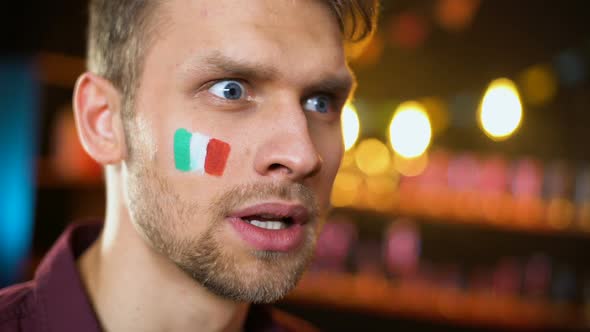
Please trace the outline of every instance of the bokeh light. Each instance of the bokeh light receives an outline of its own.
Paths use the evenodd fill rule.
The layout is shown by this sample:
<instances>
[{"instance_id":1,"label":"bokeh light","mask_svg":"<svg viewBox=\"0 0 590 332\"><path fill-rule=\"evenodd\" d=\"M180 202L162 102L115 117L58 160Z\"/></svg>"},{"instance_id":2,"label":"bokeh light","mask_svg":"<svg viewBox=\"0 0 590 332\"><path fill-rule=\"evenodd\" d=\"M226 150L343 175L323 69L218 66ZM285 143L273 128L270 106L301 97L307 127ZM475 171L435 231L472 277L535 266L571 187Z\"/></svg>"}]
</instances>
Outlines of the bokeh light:
<instances>
[{"instance_id":1,"label":"bokeh light","mask_svg":"<svg viewBox=\"0 0 590 332\"><path fill-rule=\"evenodd\" d=\"M354 146L359 136L360 130L360 123L356 108L353 104L347 103L344 107L341 115L342 133L344 141L345 150L347 151Z\"/></svg>"},{"instance_id":2,"label":"bokeh light","mask_svg":"<svg viewBox=\"0 0 590 332\"><path fill-rule=\"evenodd\" d=\"M397 46L404 49L416 49L423 45L429 34L429 27L425 18L413 12L405 12L396 17L393 18L391 22L391 33L392 43Z\"/></svg>"},{"instance_id":3,"label":"bokeh light","mask_svg":"<svg viewBox=\"0 0 590 332\"><path fill-rule=\"evenodd\" d=\"M369 138L360 142L356 149L355 158L356 164L359 169L367 175L377 175L382 174L387 171L390 166L391 160L391 153L385 144L377 139L373 138Z\"/></svg>"},{"instance_id":4,"label":"bokeh light","mask_svg":"<svg viewBox=\"0 0 590 332\"><path fill-rule=\"evenodd\" d=\"M340 171L337 175L334 182L331 198L331 202L333 206L337 207L341 207L350 206L354 204L359 196L360 188L362 184L363 180L361 176L355 173L351 172L344 171Z\"/></svg>"},{"instance_id":5,"label":"bokeh light","mask_svg":"<svg viewBox=\"0 0 590 332\"><path fill-rule=\"evenodd\" d=\"M557 79L555 74L551 67L547 65L536 65L525 70L519 79L524 101L527 103L535 106L542 105L550 101L555 95L557 91Z\"/></svg>"},{"instance_id":6,"label":"bokeh light","mask_svg":"<svg viewBox=\"0 0 590 332\"><path fill-rule=\"evenodd\" d=\"M483 161L479 167L480 169L479 183L477 185L480 190L484 193L489 193L500 194L505 192L509 189L507 188L509 179L508 161L503 157L499 155L492 156Z\"/></svg>"},{"instance_id":7,"label":"bokeh light","mask_svg":"<svg viewBox=\"0 0 590 332\"><path fill-rule=\"evenodd\" d=\"M375 195L380 196L393 196L397 188L399 177L386 175L381 175L379 176L374 176L366 178L366 184L368 192Z\"/></svg>"},{"instance_id":8,"label":"bokeh light","mask_svg":"<svg viewBox=\"0 0 590 332\"><path fill-rule=\"evenodd\" d=\"M472 153L465 152L454 156L449 162L448 167L448 183L449 187L457 191L470 191L475 190L480 182L480 177L481 165L476 155Z\"/></svg>"},{"instance_id":9,"label":"bokeh light","mask_svg":"<svg viewBox=\"0 0 590 332\"><path fill-rule=\"evenodd\" d=\"M354 167L355 161L355 151L354 147L344 152L340 166L341 169L347 169L351 167Z\"/></svg>"},{"instance_id":10,"label":"bokeh light","mask_svg":"<svg viewBox=\"0 0 590 332\"><path fill-rule=\"evenodd\" d=\"M421 237L419 228L415 225L413 221L406 219L399 219L391 223L385 235L385 246L384 254L386 268L392 275L406 277L413 275L418 272L420 263L421 247Z\"/></svg>"},{"instance_id":11,"label":"bokeh light","mask_svg":"<svg viewBox=\"0 0 590 332\"><path fill-rule=\"evenodd\" d=\"M548 201L546 215L547 223L554 228L559 229L564 229L570 226L574 219L576 213L574 204L570 200L562 198L555 198Z\"/></svg>"},{"instance_id":12,"label":"bokeh light","mask_svg":"<svg viewBox=\"0 0 590 332\"><path fill-rule=\"evenodd\" d=\"M397 177L386 175L381 175L379 176L373 176L365 178L366 190L365 197L367 205L371 208L376 210L385 212L391 210L394 205L396 197L395 193L397 188L399 178Z\"/></svg>"},{"instance_id":13,"label":"bokeh light","mask_svg":"<svg viewBox=\"0 0 590 332\"><path fill-rule=\"evenodd\" d=\"M406 158L399 155L395 154L393 163L395 168L401 175L409 177L421 175L424 172L428 165L429 158L427 153L426 153L414 158Z\"/></svg>"},{"instance_id":14,"label":"bokeh light","mask_svg":"<svg viewBox=\"0 0 590 332\"><path fill-rule=\"evenodd\" d=\"M541 196L543 176L543 169L541 164L537 161L531 158L523 158L515 162L514 168L512 172L511 191L516 198L531 197L537 198Z\"/></svg>"},{"instance_id":15,"label":"bokeh light","mask_svg":"<svg viewBox=\"0 0 590 332\"><path fill-rule=\"evenodd\" d=\"M451 31L459 31L464 29L470 25L480 5L481 0L439 0L435 10L436 18L439 24L444 28Z\"/></svg>"},{"instance_id":16,"label":"bokeh light","mask_svg":"<svg viewBox=\"0 0 590 332\"><path fill-rule=\"evenodd\" d=\"M358 239L358 233L357 228L352 218L344 215L338 216L330 216L322 229L317 241L317 246L315 252L314 260L311 267L312 270L317 269L339 272L346 272L346 261L350 251L356 243Z\"/></svg>"},{"instance_id":17,"label":"bokeh light","mask_svg":"<svg viewBox=\"0 0 590 332\"><path fill-rule=\"evenodd\" d=\"M522 106L516 85L510 80L505 78L500 78L492 82L489 86L484 96L478 112L480 125L487 136L497 141L506 139L518 129L521 123L523 114Z\"/></svg>"},{"instance_id":18,"label":"bokeh light","mask_svg":"<svg viewBox=\"0 0 590 332\"><path fill-rule=\"evenodd\" d=\"M423 154L427 149L430 144L432 135L432 129L429 117L423 106L419 102L410 101L401 104L395 112L389 128L389 136L391 145L395 152L401 156L407 158L414 158Z\"/></svg>"}]
</instances>

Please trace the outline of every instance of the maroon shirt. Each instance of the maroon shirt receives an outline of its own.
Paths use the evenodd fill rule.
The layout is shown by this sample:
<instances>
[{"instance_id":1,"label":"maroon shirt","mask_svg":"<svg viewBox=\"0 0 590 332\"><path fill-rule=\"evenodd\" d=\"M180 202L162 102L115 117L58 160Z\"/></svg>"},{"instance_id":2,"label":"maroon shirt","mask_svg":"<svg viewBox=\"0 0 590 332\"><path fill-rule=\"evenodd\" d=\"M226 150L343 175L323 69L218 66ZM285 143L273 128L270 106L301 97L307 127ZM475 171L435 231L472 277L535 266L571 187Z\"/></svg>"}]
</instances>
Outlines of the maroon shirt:
<instances>
[{"instance_id":1,"label":"maroon shirt","mask_svg":"<svg viewBox=\"0 0 590 332\"><path fill-rule=\"evenodd\" d=\"M97 238L101 230L102 224L78 224L71 226L65 231L42 261L35 274L34 280L21 284L15 285L0 291L0 332L14 332L18 331L35 332L101 332L101 327L84 288L76 266L76 260ZM311 325L292 316L267 306L252 305L246 321L245 331L281 332L285 331L316 331Z\"/></svg>"}]
</instances>

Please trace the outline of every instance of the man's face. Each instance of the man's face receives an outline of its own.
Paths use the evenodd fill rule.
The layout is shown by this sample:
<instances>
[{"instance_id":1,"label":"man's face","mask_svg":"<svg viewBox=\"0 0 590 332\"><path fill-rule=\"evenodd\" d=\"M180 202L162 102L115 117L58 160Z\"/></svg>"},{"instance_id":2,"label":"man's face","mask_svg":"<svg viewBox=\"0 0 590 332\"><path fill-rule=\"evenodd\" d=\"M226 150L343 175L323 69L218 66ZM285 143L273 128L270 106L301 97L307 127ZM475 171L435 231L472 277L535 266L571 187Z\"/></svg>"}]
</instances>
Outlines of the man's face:
<instances>
[{"instance_id":1,"label":"man's face","mask_svg":"<svg viewBox=\"0 0 590 332\"><path fill-rule=\"evenodd\" d=\"M284 296L296 283L311 256L322 219L328 208L331 188L342 154L340 111L350 92L351 77L345 61L341 34L335 17L322 1L260 0L239 1L227 0L173 0L160 7L161 22L154 25L155 42L146 55L143 73L134 104L135 116L126 123L129 155L123 167L128 205L133 223L149 244L214 293L233 300L249 302L272 302ZM175 137L179 129L227 142L230 148L226 163L217 163L217 175L178 169L178 160L191 157L179 155L180 149Z\"/></svg>"}]
</instances>

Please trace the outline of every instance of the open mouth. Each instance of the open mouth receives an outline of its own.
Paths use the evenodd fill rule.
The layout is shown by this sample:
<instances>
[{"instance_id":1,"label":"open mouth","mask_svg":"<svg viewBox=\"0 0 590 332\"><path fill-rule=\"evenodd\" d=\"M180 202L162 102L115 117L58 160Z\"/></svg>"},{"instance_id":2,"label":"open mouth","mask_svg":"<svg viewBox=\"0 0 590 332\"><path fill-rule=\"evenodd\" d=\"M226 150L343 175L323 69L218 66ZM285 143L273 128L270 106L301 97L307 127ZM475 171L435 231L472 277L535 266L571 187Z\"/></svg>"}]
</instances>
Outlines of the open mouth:
<instances>
[{"instance_id":1,"label":"open mouth","mask_svg":"<svg viewBox=\"0 0 590 332\"><path fill-rule=\"evenodd\" d=\"M279 230L288 228L294 224L293 217L284 217L269 215L253 215L240 218L244 221L252 225L263 229L274 230Z\"/></svg>"},{"instance_id":2,"label":"open mouth","mask_svg":"<svg viewBox=\"0 0 590 332\"><path fill-rule=\"evenodd\" d=\"M256 205L236 212L230 217L239 218L243 221L260 228L270 230L280 230L289 228L295 225L305 225L309 220L309 214L307 209L301 205L294 205L271 203L266 204Z\"/></svg>"},{"instance_id":3,"label":"open mouth","mask_svg":"<svg viewBox=\"0 0 590 332\"><path fill-rule=\"evenodd\" d=\"M275 203L266 203L250 206L232 213L227 216L237 233L251 246L259 250L265 250L285 252L298 249L305 240L308 231L305 225L313 221L313 217L306 207L300 204L273 202Z\"/></svg>"}]
</instances>

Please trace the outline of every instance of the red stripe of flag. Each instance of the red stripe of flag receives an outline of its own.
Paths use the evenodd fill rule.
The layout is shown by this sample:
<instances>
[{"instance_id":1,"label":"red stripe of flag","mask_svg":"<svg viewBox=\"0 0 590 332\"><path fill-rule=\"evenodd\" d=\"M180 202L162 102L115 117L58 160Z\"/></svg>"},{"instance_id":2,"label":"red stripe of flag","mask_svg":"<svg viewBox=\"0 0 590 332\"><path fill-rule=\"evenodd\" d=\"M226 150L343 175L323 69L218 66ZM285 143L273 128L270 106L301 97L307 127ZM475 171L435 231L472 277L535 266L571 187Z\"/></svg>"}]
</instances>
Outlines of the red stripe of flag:
<instances>
[{"instance_id":1,"label":"red stripe of flag","mask_svg":"<svg viewBox=\"0 0 590 332\"><path fill-rule=\"evenodd\" d=\"M230 146L228 143L212 138L209 142L207 146L207 153L205 163L205 173L216 176L222 176L224 172L229 154L230 150Z\"/></svg>"}]
</instances>

